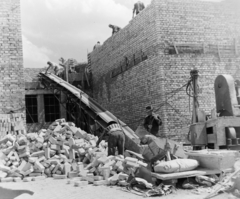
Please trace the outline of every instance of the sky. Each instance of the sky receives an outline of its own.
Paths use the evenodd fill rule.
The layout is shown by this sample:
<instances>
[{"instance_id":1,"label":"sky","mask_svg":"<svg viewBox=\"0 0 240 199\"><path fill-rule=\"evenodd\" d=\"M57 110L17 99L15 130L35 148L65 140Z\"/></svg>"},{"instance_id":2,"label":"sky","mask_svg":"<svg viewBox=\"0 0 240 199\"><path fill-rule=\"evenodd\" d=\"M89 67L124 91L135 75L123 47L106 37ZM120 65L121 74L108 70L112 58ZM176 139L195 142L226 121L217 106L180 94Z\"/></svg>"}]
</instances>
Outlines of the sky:
<instances>
[{"instance_id":1,"label":"sky","mask_svg":"<svg viewBox=\"0 0 240 199\"><path fill-rule=\"evenodd\" d=\"M111 36L111 30L108 26L109 24L113 24L123 28L128 24L132 17L133 4L138 0L21 0L21 12L22 32L23 46L24 68L41 68L47 66L47 61L51 61L57 63L59 58L62 57L66 59L73 58L80 62L87 62L87 52L91 52L95 44L99 41L102 43ZM146 6L150 4L152 0L141 0Z\"/></svg>"},{"instance_id":2,"label":"sky","mask_svg":"<svg viewBox=\"0 0 240 199\"><path fill-rule=\"evenodd\" d=\"M134 3L139 0L21 0L21 14L22 30L23 48L24 68L41 68L46 67L48 61L58 63L59 58L63 57L64 59L73 58L80 62L87 62L87 52L91 52L95 44L100 40L101 44L111 36L111 29L107 26L110 24L116 25L122 28L126 26L132 18L132 11ZM146 6L150 4L152 0L141 0ZM209 1L222 1L220 0L206 0Z\"/></svg>"}]
</instances>

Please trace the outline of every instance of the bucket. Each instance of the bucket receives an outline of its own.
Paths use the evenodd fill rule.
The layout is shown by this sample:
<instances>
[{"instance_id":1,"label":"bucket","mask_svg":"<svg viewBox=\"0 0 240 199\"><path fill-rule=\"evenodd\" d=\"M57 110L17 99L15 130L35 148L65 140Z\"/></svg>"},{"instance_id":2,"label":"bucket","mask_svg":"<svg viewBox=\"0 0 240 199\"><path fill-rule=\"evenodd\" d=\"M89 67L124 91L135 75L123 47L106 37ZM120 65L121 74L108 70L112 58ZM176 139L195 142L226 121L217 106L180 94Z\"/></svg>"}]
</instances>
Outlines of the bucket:
<instances>
[{"instance_id":1,"label":"bucket","mask_svg":"<svg viewBox=\"0 0 240 199\"><path fill-rule=\"evenodd\" d=\"M104 180L107 180L110 176L110 167L103 167L102 170Z\"/></svg>"}]
</instances>

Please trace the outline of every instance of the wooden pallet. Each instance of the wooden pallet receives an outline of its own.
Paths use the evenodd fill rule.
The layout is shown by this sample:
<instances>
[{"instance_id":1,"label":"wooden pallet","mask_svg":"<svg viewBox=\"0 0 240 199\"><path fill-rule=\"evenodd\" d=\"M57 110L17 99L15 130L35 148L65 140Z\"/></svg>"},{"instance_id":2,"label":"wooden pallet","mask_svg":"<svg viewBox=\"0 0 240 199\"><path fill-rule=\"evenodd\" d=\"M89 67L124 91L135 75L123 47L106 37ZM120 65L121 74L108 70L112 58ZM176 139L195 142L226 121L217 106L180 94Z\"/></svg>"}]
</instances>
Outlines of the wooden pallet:
<instances>
[{"instance_id":1,"label":"wooden pallet","mask_svg":"<svg viewBox=\"0 0 240 199\"><path fill-rule=\"evenodd\" d=\"M215 170L203 168L197 168L197 169L189 171L183 172L171 173L167 174L163 173L156 173L152 172L152 177L154 177L161 180L165 181L166 180L170 180L184 178L192 177L200 175L208 175L219 174L223 173L219 170Z\"/></svg>"}]
</instances>

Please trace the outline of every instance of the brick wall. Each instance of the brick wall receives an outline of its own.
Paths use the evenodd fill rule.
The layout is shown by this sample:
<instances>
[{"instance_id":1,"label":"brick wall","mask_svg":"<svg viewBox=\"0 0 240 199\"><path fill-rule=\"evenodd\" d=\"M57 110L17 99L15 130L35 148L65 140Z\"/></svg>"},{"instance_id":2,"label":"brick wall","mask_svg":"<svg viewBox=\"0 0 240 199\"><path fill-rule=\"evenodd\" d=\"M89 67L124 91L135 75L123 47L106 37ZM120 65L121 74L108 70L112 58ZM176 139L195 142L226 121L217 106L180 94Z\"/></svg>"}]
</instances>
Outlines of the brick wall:
<instances>
[{"instance_id":1,"label":"brick wall","mask_svg":"<svg viewBox=\"0 0 240 199\"><path fill-rule=\"evenodd\" d=\"M201 75L199 78L200 94L199 99L200 108L209 113L211 109L215 107L214 85L214 81L217 75L222 74L231 74L236 78L240 78L239 70L240 60L239 56L240 50L240 14L238 11L240 4L238 0L228 0L221 2L209 2L197 0L153 0L151 4L141 13L132 20L128 25L115 35L106 40L103 45L95 50L90 54L93 77L94 93L94 98L102 105L131 126L135 130L138 125L142 123L142 119L145 115L144 110L146 105L151 104L155 107L163 120L163 125L160 131L166 133L172 138L179 140L184 140L187 132L182 133L182 129L191 123L191 105L185 91L185 87L178 92L174 92L183 85L186 84L190 76L190 70L195 67L199 70ZM134 66L128 67L124 65L125 55L130 61L134 53L137 58L141 50L149 57L145 60L135 62Z\"/></svg>"},{"instance_id":2,"label":"brick wall","mask_svg":"<svg viewBox=\"0 0 240 199\"><path fill-rule=\"evenodd\" d=\"M1 53L0 62L0 98L0 112L3 113L6 107L13 109L23 108L25 104L24 95L24 88L23 67L22 44L21 30L20 11L20 0L1 0L0 3L0 55Z\"/></svg>"},{"instance_id":3,"label":"brick wall","mask_svg":"<svg viewBox=\"0 0 240 199\"><path fill-rule=\"evenodd\" d=\"M43 72L47 69L45 68L24 68L24 78L25 82L36 82L40 79L38 77L39 73Z\"/></svg>"}]
</instances>

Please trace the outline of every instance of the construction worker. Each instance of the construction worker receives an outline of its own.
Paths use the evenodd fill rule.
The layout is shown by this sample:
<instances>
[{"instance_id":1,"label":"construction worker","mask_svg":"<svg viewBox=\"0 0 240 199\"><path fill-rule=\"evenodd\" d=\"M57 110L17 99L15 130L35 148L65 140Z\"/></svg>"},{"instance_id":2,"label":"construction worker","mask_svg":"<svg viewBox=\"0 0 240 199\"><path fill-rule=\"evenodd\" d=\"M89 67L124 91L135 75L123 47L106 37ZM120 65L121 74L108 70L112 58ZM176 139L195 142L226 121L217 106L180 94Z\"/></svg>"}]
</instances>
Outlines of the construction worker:
<instances>
[{"instance_id":1,"label":"construction worker","mask_svg":"<svg viewBox=\"0 0 240 199\"><path fill-rule=\"evenodd\" d=\"M101 46L100 42L98 40L97 44L94 45L93 50Z\"/></svg>"},{"instance_id":2,"label":"construction worker","mask_svg":"<svg viewBox=\"0 0 240 199\"><path fill-rule=\"evenodd\" d=\"M121 30L121 28L117 26L110 24L109 23L109 27L112 28L112 35L116 34L117 32Z\"/></svg>"},{"instance_id":3,"label":"construction worker","mask_svg":"<svg viewBox=\"0 0 240 199\"><path fill-rule=\"evenodd\" d=\"M115 122L110 122L107 128L106 128L109 135L108 142L108 156L113 155L115 155L116 149L117 148L119 156L124 154L125 142L125 135L119 124L118 124Z\"/></svg>"},{"instance_id":4,"label":"construction worker","mask_svg":"<svg viewBox=\"0 0 240 199\"><path fill-rule=\"evenodd\" d=\"M61 76L62 72L63 74L64 68L56 64L51 63L53 62L48 61L47 64L49 65L45 73L46 75L49 69L55 70L54 71L55 75L60 76Z\"/></svg>"},{"instance_id":5,"label":"construction worker","mask_svg":"<svg viewBox=\"0 0 240 199\"><path fill-rule=\"evenodd\" d=\"M143 125L145 129L153 135L155 136L157 135L159 130L159 126L163 125L162 124L161 117L160 119L159 115L154 113L153 110L154 110L152 106L147 106L146 109L147 116L144 120L144 124Z\"/></svg>"},{"instance_id":6,"label":"construction worker","mask_svg":"<svg viewBox=\"0 0 240 199\"><path fill-rule=\"evenodd\" d=\"M134 4L133 13L133 17L134 19L134 14L136 11L136 15L140 13L145 7L143 3L140 1L139 1Z\"/></svg>"}]
</instances>

